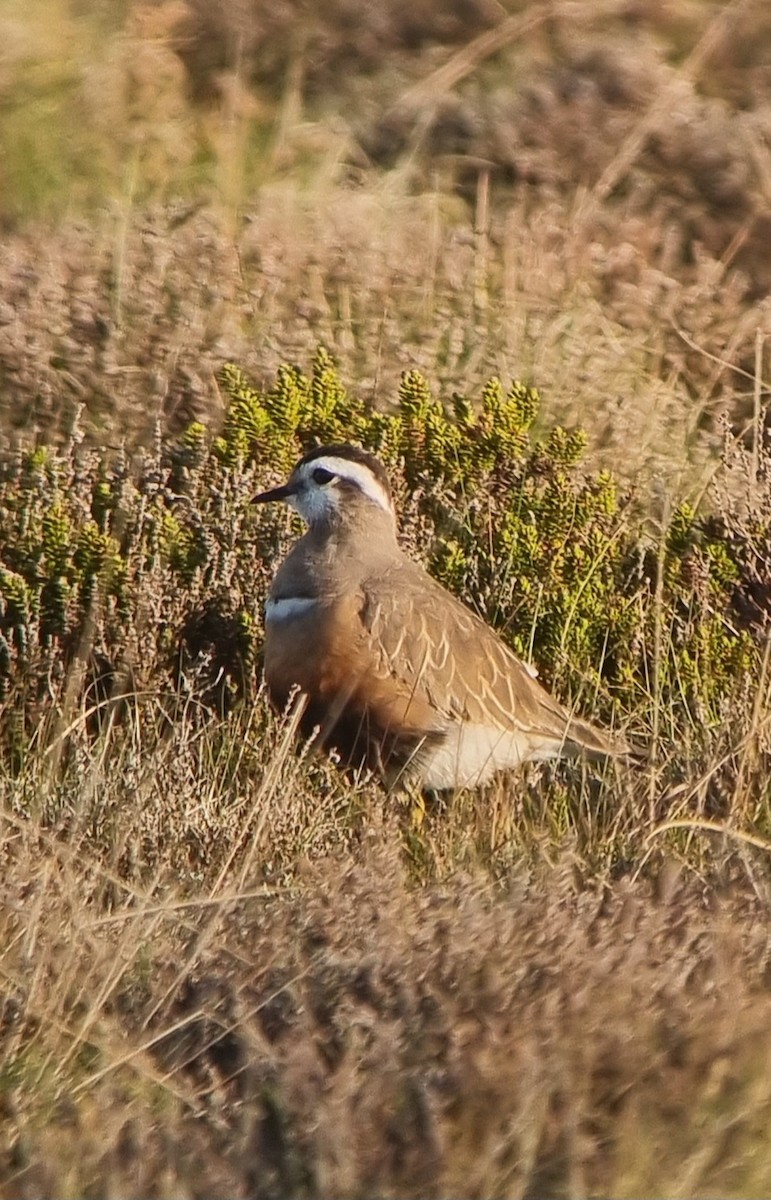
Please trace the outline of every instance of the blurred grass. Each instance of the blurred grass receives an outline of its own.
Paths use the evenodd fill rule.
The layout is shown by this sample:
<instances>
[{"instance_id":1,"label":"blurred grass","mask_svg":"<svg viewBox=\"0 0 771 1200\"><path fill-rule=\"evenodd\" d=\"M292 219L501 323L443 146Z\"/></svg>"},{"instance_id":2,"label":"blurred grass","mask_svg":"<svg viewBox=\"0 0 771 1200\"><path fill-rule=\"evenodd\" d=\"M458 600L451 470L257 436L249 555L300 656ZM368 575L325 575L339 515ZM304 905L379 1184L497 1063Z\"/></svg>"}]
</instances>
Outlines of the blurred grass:
<instances>
[{"instance_id":1,"label":"blurred grass","mask_svg":"<svg viewBox=\"0 0 771 1200\"><path fill-rule=\"evenodd\" d=\"M764 296L771 276L765 229L768 172L767 77L758 49L768 38L765 6L695 4L677 14L648 3L626 16L582 5L508 6L519 37L500 38L502 11L480 2L439 18L432 2L409 6L397 0L352 18L343 0L310 12L249 1L133 3L8 3L0 11L3 65L0 87L0 218L12 232L0 273L0 408L8 425L61 433L84 404L98 438L150 440L158 413L174 427L222 410L211 380L226 357L263 378L282 361L301 361L323 340L380 404L392 403L401 369L414 365L447 388L473 392L492 374L538 380L549 419L586 424L595 450L620 469L674 479L683 471L697 493L712 471L725 417L743 435L753 415L756 346L769 331Z\"/></svg>"},{"instance_id":2,"label":"blurred grass","mask_svg":"<svg viewBox=\"0 0 771 1200\"><path fill-rule=\"evenodd\" d=\"M58 213L90 211L114 192L125 132L117 127L107 139L105 125L98 121L99 76L122 24L119 4L114 7L112 19L106 20L108 8L79 14L68 0L32 0L28 3L6 0L0 11L0 35L2 39L2 84L0 88L0 153L4 220L13 224ZM89 83L95 88L89 96Z\"/></svg>"}]
</instances>

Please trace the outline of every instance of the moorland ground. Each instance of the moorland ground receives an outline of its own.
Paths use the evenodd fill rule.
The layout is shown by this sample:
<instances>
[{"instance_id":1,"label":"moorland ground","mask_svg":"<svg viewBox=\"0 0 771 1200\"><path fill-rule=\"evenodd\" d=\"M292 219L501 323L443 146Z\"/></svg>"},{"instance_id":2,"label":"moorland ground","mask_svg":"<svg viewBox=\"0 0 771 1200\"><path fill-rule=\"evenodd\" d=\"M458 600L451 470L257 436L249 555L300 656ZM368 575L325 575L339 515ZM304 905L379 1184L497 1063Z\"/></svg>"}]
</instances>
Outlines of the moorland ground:
<instances>
[{"instance_id":1,"label":"moorland ground","mask_svg":"<svg viewBox=\"0 0 771 1200\"><path fill-rule=\"evenodd\" d=\"M765 1196L771 1189L771 1006L769 950L769 458L767 435L771 164L771 15L762 0L691 5L491 2L279 5L258 0L5 3L0 4L0 421L0 787L3 869L0 947L0 1194L7 1196ZM253 512L248 498L281 475L307 440L331 432L369 442L388 458L409 548L536 662L547 682L588 716L622 726L644 752L641 764L537 770L418 808L297 749L291 717L271 714L260 686L261 601L277 559L297 532L288 517Z\"/></svg>"}]
</instances>

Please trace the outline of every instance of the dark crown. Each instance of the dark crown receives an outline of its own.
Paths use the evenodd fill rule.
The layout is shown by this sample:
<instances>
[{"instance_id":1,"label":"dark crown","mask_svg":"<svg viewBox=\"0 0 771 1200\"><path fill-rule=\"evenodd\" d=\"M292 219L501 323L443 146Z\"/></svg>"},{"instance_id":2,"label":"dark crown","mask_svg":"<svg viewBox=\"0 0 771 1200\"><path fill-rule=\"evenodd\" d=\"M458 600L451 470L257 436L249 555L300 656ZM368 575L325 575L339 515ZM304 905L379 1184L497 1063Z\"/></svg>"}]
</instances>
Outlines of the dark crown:
<instances>
[{"instance_id":1,"label":"dark crown","mask_svg":"<svg viewBox=\"0 0 771 1200\"><path fill-rule=\"evenodd\" d=\"M367 467L384 490L389 499L391 499L391 491L387 473L381 462L372 454L356 446L344 443L319 446L307 453L302 457L297 465L301 466L323 457L332 457L347 460Z\"/></svg>"}]
</instances>

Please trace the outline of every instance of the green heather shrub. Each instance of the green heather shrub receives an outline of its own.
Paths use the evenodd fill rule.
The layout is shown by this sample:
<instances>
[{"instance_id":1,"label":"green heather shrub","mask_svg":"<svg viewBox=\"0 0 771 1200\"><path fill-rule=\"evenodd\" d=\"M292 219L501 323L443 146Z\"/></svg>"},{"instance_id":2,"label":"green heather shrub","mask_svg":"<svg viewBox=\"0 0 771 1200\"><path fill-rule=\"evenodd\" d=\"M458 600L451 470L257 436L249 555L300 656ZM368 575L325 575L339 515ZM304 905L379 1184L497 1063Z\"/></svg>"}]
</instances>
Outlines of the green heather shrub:
<instances>
[{"instance_id":1,"label":"green heather shrub","mask_svg":"<svg viewBox=\"0 0 771 1200\"><path fill-rule=\"evenodd\" d=\"M535 387L490 380L478 400L457 395L444 405L417 371L405 372L393 412L376 411L344 389L329 353L320 348L308 376L284 364L269 389L259 389L233 364L221 370L228 411L217 437L195 422L174 445L160 445L134 461L74 444L61 453L39 447L6 462L0 480L0 681L5 709L61 702L51 680L63 679L72 660L97 662L107 680L129 668L136 688L162 690L183 683L223 709L256 684L263 592L293 531L284 511L251 508L250 498L261 485L284 475L302 451L322 441L353 440L382 455L391 473L407 544L440 580L492 623L565 699L643 732L650 725L653 696L666 703L673 726L718 723L754 673L764 610L741 605L768 559L768 525L758 519L749 538L731 514L703 519L684 502L676 507L663 533L654 536L610 474L587 469L582 431L538 430L539 397Z\"/></svg>"}]
</instances>

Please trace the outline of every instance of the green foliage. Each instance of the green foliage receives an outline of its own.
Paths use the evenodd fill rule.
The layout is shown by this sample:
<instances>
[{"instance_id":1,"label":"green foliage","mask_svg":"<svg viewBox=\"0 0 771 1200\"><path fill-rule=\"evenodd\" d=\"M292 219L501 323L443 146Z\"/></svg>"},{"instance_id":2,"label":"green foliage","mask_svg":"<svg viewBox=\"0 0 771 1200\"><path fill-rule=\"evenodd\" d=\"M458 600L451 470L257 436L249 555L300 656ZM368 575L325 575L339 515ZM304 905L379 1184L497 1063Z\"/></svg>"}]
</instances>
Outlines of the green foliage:
<instances>
[{"instance_id":1,"label":"green foliage","mask_svg":"<svg viewBox=\"0 0 771 1200\"><path fill-rule=\"evenodd\" d=\"M161 530L161 544L164 555L172 570L184 581L189 583L197 570L208 561L208 543L201 530L184 523L178 516L171 512L166 512L163 516Z\"/></svg>"},{"instance_id":2,"label":"green foliage","mask_svg":"<svg viewBox=\"0 0 771 1200\"><path fill-rule=\"evenodd\" d=\"M215 443L215 452L222 462L229 466L234 466L252 456L257 448L266 438L271 423L261 395L251 386L243 372L229 363L222 371L222 383L229 401L222 435ZM183 439L188 440L192 434L189 427Z\"/></svg>"},{"instance_id":3,"label":"green foliage","mask_svg":"<svg viewBox=\"0 0 771 1200\"><path fill-rule=\"evenodd\" d=\"M710 713L718 716L723 710L722 701L753 677L753 668L759 668L756 640L752 630L738 624L734 591L742 575L732 538L699 521L690 505L682 504L674 512L666 538L663 566L665 612L669 631L667 653L661 665L661 682L667 695L683 694L692 700L691 709L697 720Z\"/></svg>"},{"instance_id":4,"label":"green foliage","mask_svg":"<svg viewBox=\"0 0 771 1200\"><path fill-rule=\"evenodd\" d=\"M215 443L215 452L221 461L230 466L247 462L270 463L277 469L289 470L302 446L342 440L362 440L372 444L372 437L384 422L382 417L366 409L360 401L348 397L328 352L322 347L316 352L310 379L298 369L285 364L280 366L273 386L264 392L255 389L241 370L230 364L222 369L221 382L228 401L228 407L222 435Z\"/></svg>"},{"instance_id":5,"label":"green foliage","mask_svg":"<svg viewBox=\"0 0 771 1200\"><path fill-rule=\"evenodd\" d=\"M222 460L232 462L242 453L256 464L287 469L304 448L330 440L354 440L382 454L415 498L419 514L434 530L429 566L443 583L481 611L523 655L535 658L544 676L566 688L586 687L602 709L616 703L631 711L649 705L652 677L688 719L720 716L722 702L740 685L756 653L752 632L737 630L730 605L738 568L727 538L708 534L688 503L676 508L663 539L664 594L656 598L657 551L630 522L628 499L607 471L592 473L584 467L586 436L582 430L552 429L542 441L532 435L540 404L537 390L517 381L507 391L498 379L489 380L477 404L457 395L446 409L418 370L404 372L394 412L383 414L350 401L326 350L316 354L310 380L295 368L282 367L274 386L261 394L232 366L223 372L223 385L230 401ZM692 578L694 555L703 568L707 586L694 589ZM654 664L657 633L662 634L666 653Z\"/></svg>"},{"instance_id":6,"label":"green foliage","mask_svg":"<svg viewBox=\"0 0 771 1200\"><path fill-rule=\"evenodd\" d=\"M33 618L33 592L23 577L8 569L0 569L0 662L0 694L5 695L8 680L11 674L15 651L23 657L26 653L28 634Z\"/></svg>"},{"instance_id":7,"label":"green foliage","mask_svg":"<svg viewBox=\"0 0 771 1200\"><path fill-rule=\"evenodd\" d=\"M125 462L83 450L62 455L41 447L22 456L0 481L0 679L11 680L27 669L50 673L50 663L37 663L36 649L77 647L87 627L105 662L118 662L129 640L142 639L142 666L151 679L178 670L183 642L186 687L197 677L203 696L236 697L255 682L247 667L259 649L261 600L289 530L281 511L250 508L249 500L259 486L287 472L302 451L323 441L350 440L373 449L387 461L405 519L405 535L440 580L480 613L567 698L607 717L615 707L640 726L648 723L654 691L669 704L674 723L717 722L757 662L757 623L737 621L735 605L751 569L759 577L760 536L751 555L732 524L703 521L685 502L675 509L664 533L651 539L611 474L587 469L583 431L555 428L540 437L533 433L540 400L534 387L491 379L478 400L457 396L445 407L418 371L405 372L393 411L378 412L345 390L329 353L321 347L307 376L294 366L281 366L271 387L259 389L233 364L221 371L228 410L221 431L212 440L200 422L189 425L175 445L158 446L129 481ZM209 665L198 673L196 656Z\"/></svg>"}]
</instances>

